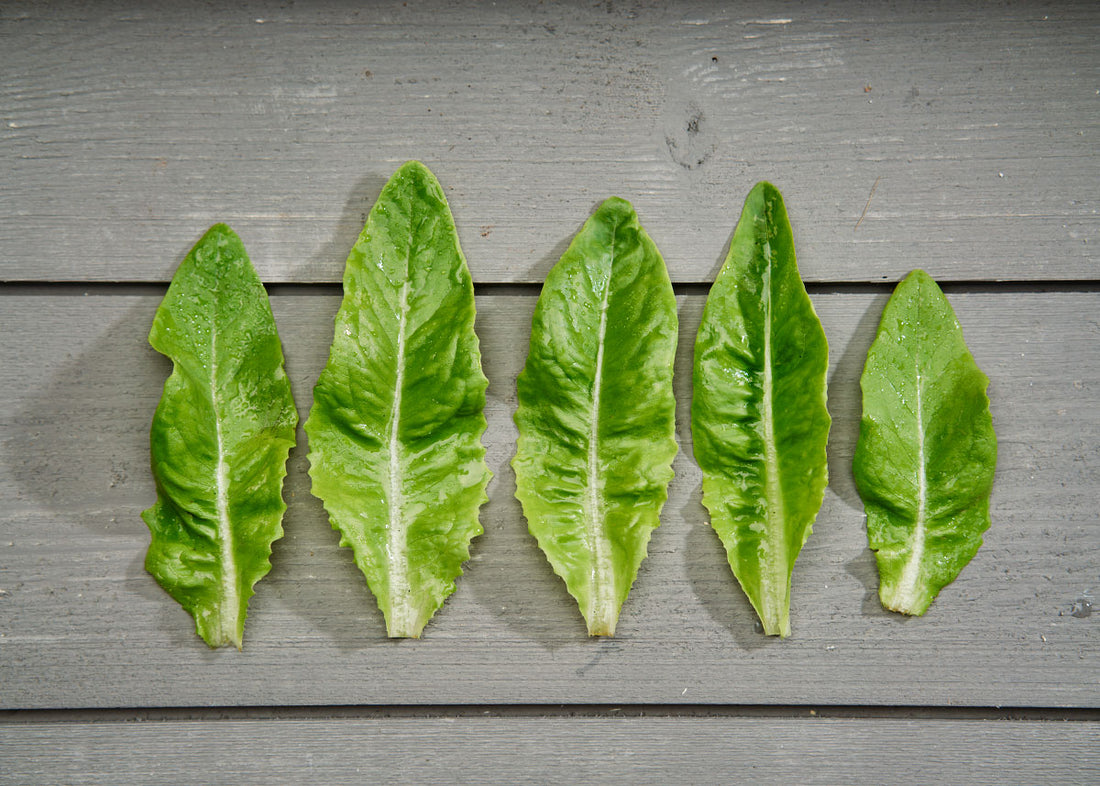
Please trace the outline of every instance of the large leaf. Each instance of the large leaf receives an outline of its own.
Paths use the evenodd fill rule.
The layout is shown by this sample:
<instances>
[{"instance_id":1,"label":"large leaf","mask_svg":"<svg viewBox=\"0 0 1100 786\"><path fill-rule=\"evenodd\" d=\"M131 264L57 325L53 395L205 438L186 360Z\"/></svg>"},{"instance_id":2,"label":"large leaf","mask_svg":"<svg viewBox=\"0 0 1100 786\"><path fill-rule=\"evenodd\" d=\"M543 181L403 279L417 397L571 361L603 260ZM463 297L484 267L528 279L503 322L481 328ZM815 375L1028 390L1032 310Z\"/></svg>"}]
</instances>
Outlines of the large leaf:
<instances>
[{"instance_id":1,"label":"large leaf","mask_svg":"<svg viewBox=\"0 0 1100 786\"><path fill-rule=\"evenodd\" d=\"M527 362L517 381L519 405L515 417L519 435L514 467L519 498L532 534L579 605L591 635L613 635L621 607L630 590L665 501L675 452L672 378L677 332L675 299L663 260L627 201L611 197L589 219L547 277L535 310Z\"/></svg>"},{"instance_id":2,"label":"large leaf","mask_svg":"<svg viewBox=\"0 0 1100 786\"><path fill-rule=\"evenodd\" d=\"M314 404L305 427L309 440L313 493L323 501L333 526L342 533L341 545L350 546L385 617L389 637L418 637L429 619L453 591L472 539L483 531L477 517L490 476L481 439L487 423L483 414L487 381L481 370L472 280L458 242L454 222L440 184L423 164L413 161L402 166L384 187L346 263L343 300L337 315L330 356L314 391Z\"/></svg>"},{"instance_id":3,"label":"large leaf","mask_svg":"<svg viewBox=\"0 0 1100 786\"><path fill-rule=\"evenodd\" d=\"M182 262L155 317L148 340L157 351L173 359L174 366L155 414L151 435L152 466L158 493L157 503L142 514L153 535L145 567L169 593L195 617L197 631L211 647L232 643L241 648L247 606L256 582L270 570L271 544L283 534L281 522L285 507L281 494L288 453L294 444L297 415L283 364L283 356L268 298L238 236L221 223L211 228Z\"/></svg>"},{"instance_id":4,"label":"large leaf","mask_svg":"<svg viewBox=\"0 0 1100 786\"><path fill-rule=\"evenodd\" d=\"M695 346L692 417L694 453L703 474L703 502L726 549L729 563L769 635L789 636L790 575L820 507L827 479L826 445L830 424L826 403L827 340L798 272L791 230L780 192L769 183L759 183L749 193L726 259L709 294Z\"/></svg>"},{"instance_id":5,"label":"large leaf","mask_svg":"<svg viewBox=\"0 0 1100 786\"><path fill-rule=\"evenodd\" d=\"M880 577L880 601L888 609L914 615L922 615L943 586L951 582L981 547L983 532L990 526L989 501L995 470L997 446L986 392L989 381L973 361L952 308L933 279L925 271L915 270L897 287L885 309L862 375L863 413L859 440L854 459L854 474L866 509L869 544L876 553Z\"/></svg>"}]
</instances>

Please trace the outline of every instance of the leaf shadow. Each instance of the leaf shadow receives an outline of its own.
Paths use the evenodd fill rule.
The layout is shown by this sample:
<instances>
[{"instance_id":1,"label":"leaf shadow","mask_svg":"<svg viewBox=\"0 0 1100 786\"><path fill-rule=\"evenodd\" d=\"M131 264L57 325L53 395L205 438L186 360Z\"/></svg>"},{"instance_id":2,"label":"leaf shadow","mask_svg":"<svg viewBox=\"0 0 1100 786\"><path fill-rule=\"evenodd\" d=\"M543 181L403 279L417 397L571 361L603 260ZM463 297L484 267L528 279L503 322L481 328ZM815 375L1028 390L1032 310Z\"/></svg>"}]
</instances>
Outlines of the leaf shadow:
<instances>
[{"instance_id":1,"label":"leaf shadow","mask_svg":"<svg viewBox=\"0 0 1100 786\"><path fill-rule=\"evenodd\" d=\"M81 593L69 593L75 612L102 621L104 635L121 642L135 629L130 617L137 609L146 619L139 625L159 631L169 646L208 648L195 634L193 621L143 567L151 536L140 514L157 499L149 459L149 430L163 384L173 364L150 347L146 338L164 286L112 287L111 294L76 298L71 291L35 290L9 302L7 308L23 308L39 315L38 354L23 353L36 365L41 357L64 357L40 387L24 389L14 417L5 426L3 458L15 497L7 503L13 507L45 512L47 516L12 517L9 538L46 541L83 549L83 558L99 560L97 570L119 579L85 585ZM65 581L72 571L49 563L64 558L65 548L43 550L43 562L33 570L52 579L51 591L66 592ZM35 369L14 372L33 380ZM24 568L14 564L11 572L17 576ZM64 302L64 310L50 304Z\"/></svg>"},{"instance_id":2,"label":"leaf shadow","mask_svg":"<svg viewBox=\"0 0 1100 786\"><path fill-rule=\"evenodd\" d=\"M487 463L494 474L488 489L489 503L480 511L485 533L474 541L475 549L463 583L490 617L514 632L550 650L568 642L573 630L583 637L588 634L575 603L529 533L516 495L516 478L510 462L516 452L517 431L512 418L517 406L516 380L527 354L514 352L514 346L528 346L536 299L533 292L524 292L505 297L479 298L475 327L483 352L483 369L489 380L485 412L488 425L485 438ZM546 598L560 598L560 602L548 602Z\"/></svg>"},{"instance_id":3,"label":"leaf shadow","mask_svg":"<svg viewBox=\"0 0 1100 786\"><path fill-rule=\"evenodd\" d=\"M709 273L708 277L705 282L708 288L712 286L724 266L729 253L734 235L736 231L736 226L740 215L739 212L737 216L734 220L733 225L726 239L716 260Z\"/></svg>"},{"instance_id":4,"label":"leaf shadow","mask_svg":"<svg viewBox=\"0 0 1100 786\"><path fill-rule=\"evenodd\" d=\"M869 548L865 548L859 554L844 564L846 572L860 582L864 590L861 602L861 613L862 617L887 618L905 615L894 615L882 607L878 597L878 571L875 556Z\"/></svg>"},{"instance_id":5,"label":"leaf shadow","mask_svg":"<svg viewBox=\"0 0 1100 786\"><path fill-rule=\"evenodd\" d=\"M863 509L852 471L852 461L858 440L862 407L860 379L867 354L874 337L882 310L889 296L884 294L873 297L852 331L849 339L833 368L828 380L828 407L832 421L827 448L829 479L829 488L851 509L861 513Z\"/></svg>"},{"instance_id":6,"label":"leaf shadow","mask_svg":"<svg viewBox=\"0 0 1100 786\"><path fill-rule=\"evenodd\" d=\"M256 636L278 641L290 626L278 623L278 614L291 613L307 625L313 635L321 635L341 653L355 652L370 646L387 644L385 620L349 548L339 546L339 534L331 528L322 502L309 493L308 447L302 426L306 413L302 413L298 429L297 445L291 453L283 494L288 507L283 520L284 536L273 544L271 559L273 568L260 584L250 606L250 621L254 623ZM270 620L282 630L261 628L261 619ZM260 617L269 606L271 614Z\"/></svg>"},{"instance_id":7,"label":"leaf shadow","mask_svg":"<svg viewBox=\"0 0 1100 786\"><path fill-rule=\"evenodd\" d=\"M697 296L678 295L677 302L678 339L674 364L673 383L677 401L686 403L682 406L677 404L676 419L676 435L680 452L690 454L693 446L691 426L691 410L693 391L694 348L695 340L701 318L705 297Z\"/></svg>"},{"instance_id":8,"label":"leaf shadow","mask_svg":"<svg viewBox=\"0 0 1100 786\"><path fill-rule=\"evenodd\" d=\"M365 225L370 211L388 180L388 175L369 173L358 178L346 196L342 212L334 230L328 240L323 243L308 260L293 271L291 280L309 283L315 283L327 280L331 283L341 284L345 261ZM334 280L328 271L338 271Z\"/></svg>"},{"instance_id":9,"label":"leaf shadow","mask_svg":"<svg viewBox=\"0 0 1100 786\"><path fill-rule=\"evenodd\" d=\"M708 514L702 504L702 486L697 486L692 490L689 500L681 508L681 515L685 522L691 522L685 543L686 572L694 594L715 623L730 634L739 646L747 650L757 650L770 644L769 637L765 636L755 611L730 569L723 544L710 525Z\"/></svg>"},{"instance_id":10,"label":"leaf shadow","mask_svg":"<svg viewBox=\"0 0 1100 786\"><path fill-rule=\"evenodd\" d=\"M867 354L876 333L883 309L889 297L888 292L873 296L850 333L850 337L829 377L829 409L833 422L828 442L829 489L846 506L859 514L865 532L864 507L855 483L852 466L855 449L858 442L862 409L862 394L860 379ZM878 599L878 573L875 555L865 546L857 556L844 564L846 572L860 582L864 589L860 612L866 617L891 617L890 613L883 609Z\"/></svg>"},{"instance_id":11,"label":"leaf shadow","mask_svg":"<svg viewBox=\"0 0 1100 786\"><path fill-rule=\"evenodd\" d=\"M593 201L589 211L577 224L573 233L557 241L550 250L538 259L528 271L528 275L534 278L533 283L537 283L541 287L550 271L558 262L568 249L576 235L580 232L583 226L602 204L603 200Z\"/></svg>"},{"instance_id":12,"label":"leaf shadow","mask_svg":"<svg viewBox=\"0 0 1100 786\"><path fill-rule=\"evenodd\" d=\"M540 287L551 270L566 252L573 239L572 235L557 242L550 250L537 260L530 269L529 274L533 277ZM576 230L580 231L580 224Z\"/></svg>"},{"instance_id":13,"label":"leaf shadow","mask_svg":"<svg viewBox=\"0 0 1100 786\"><path fill-rule=\"evenodd\" d=\"M680 510L680 517L687 527L684 557L686 572L694 594L714 622L727 631L745 649L757 649L768 644L756 614L729 567L723 544L709 523L709 515L702 503L701 483L695 483ZM687 407L677 413L677 435L684 458L690 460L693 452L690 403L693 395L693 374L694 340L701 319L704 297L681 297L677 306L680 328L674 377L679 401L688 402ZM692 472L698 474L698 468L692 460Z\"/></svg>"},{"instance_id":14,"label":"leaf shadow","mask_svg":"<svg viewBox=\"0 0 1100 786\"><path fill-rule=\"evenodd\" d=\"M564 582L557 576L539 548L536 540L527 532L521 507L515 496L515 476L508 461L494 465L495 478L490 484L490 502L481 510L485 533L475 541L476 551L462 580L464 585L494 622L549 651L553 651L569 643L574 634L580 640L588 635L575 601L566 591Z\"/></svg>"},{"instance_id":15,"label":"leaf shadow","mask_svg":"<svg viewBox=\"0 0 1100 786\"><path fill-rule=\"evenodd\" d=\"M147 531L139 513L155 499L149 467L148 433L160 390L134 390L134 379L141 376L141 366L156 366L166 378L172 363L155 352L145 341L157 302L135 290L137 297L93 296L76 300L78 306L65 315L70 326L50 324L40 328L39 345L45 355L66 357L40 388L27 391L15 417L5 430L7 474L17 483L17 502L23 500L69 520L79 511L96 511L95 515L81 514L76 521L98 532L130 537ZM23 298L26 308L51 314L50 301L74 299L71 293L52 296L45 290ZM109 322L84 347L79 336L71 339L64 333L104 319ZM100 446L95 450L79 449L82 439ZM73 344L81 347L75 353L70 349Z\"/></svg>"}]
</instances>

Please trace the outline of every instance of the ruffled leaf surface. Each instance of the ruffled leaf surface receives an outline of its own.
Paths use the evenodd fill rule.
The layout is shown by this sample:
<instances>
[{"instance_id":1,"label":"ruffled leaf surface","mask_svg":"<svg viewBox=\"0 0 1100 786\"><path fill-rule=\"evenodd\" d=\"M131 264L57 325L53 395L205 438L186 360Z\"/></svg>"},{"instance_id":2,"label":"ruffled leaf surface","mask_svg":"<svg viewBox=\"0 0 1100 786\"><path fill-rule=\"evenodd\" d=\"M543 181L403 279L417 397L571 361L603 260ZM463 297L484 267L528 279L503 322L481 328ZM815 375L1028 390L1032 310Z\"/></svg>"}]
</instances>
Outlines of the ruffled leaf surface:
<instances>
[{"instance_id":1,"label":"ruffled leaf surface","mask_svg":"<svg viewBox=\"0 0 1100 786\"><path fill-rule=\"evenodd\" d=\"M695 345L692 416L694 455L703 473L703 502L726 549L731 568L756 611L768 635L788 636L791 577L795 561L811 530L822 501L827 479L826 445L831 421L826 408L827 340L799 274L789 220L779 191L769 183L758 183L748 195L726 259L709 294Z\"/></svg>"},{"instance_id":2,"label":"ruffled leaf surface","mask_svg":"<svg viewBox=\"0 0 1100 786\"><path fill-rule=\"evenodd\" d=\"M155 316L148 341L156 350L172 359L174 366L157 409L151 431L152 466L158 494L156 504L142 514L152 533L145 568L195 618L197 631L212 648L229 643L241 648L248 602L256 582L270 571L271 544L283 535L281 520L286 507L281 495L289 450L294 444L297 415L284 367L284 358L267 295L236 233L221 223L210 229L182 262Z\"/></svg>"},{"instance_id":3,"label":"ruffled leaf surface","mask_svg":"<svg viewBox=\"0 0 1100 786\"><path fill-rule=\"evenodd\" d=\"M634 581L666 498L676 452L672 377L677 335L676 303L664 261L627 201L611 197L596 211L546 278L534 315L527 363L516 381L519 404L515 417L519 435L514 467L519 498L533 536L579 606L591 635L613 635L621 607Z\"/></svg>"},{"instance_id":4,"label":"ruffled leaf surface","mask_svg":"<svg viewBox=\"0 0 1100 786\"><path fill-rule=\"evenodd\" d=\"M912 615L922 615L942 588L952 581L975 555L990 524L989 504L995 470L997 448L987 393L989 379L981 372L967 348L953 309L934 280L925 271L915 270L899 285L886 306L862 375L863 413L853 472L866 509L869 545L876 553L880 577L880 599L885 608Z\"/></svg>"},{"instance_id":5,"label":"ruffled leaf surface","mask_svg":"<svg viewBox=\"0 0 1100 786\"><path fill-rule=\"evenodd\" d=\"M383 613L390 637L419 637L426 623L453 591L473 538L483 531L478 518L490 476L482 443L487 381L482 372L479 342L474 332L475 306L472 280L458 241L454 221L439 182L423 164L413 161L402 166L384 187L346 263L343 298L336 320L331 353L314 391L314 403L305 427L309 439L312 493L323 501L333 527L341 532L341 545L350 547Z\"/></svg>"}]
</instances>

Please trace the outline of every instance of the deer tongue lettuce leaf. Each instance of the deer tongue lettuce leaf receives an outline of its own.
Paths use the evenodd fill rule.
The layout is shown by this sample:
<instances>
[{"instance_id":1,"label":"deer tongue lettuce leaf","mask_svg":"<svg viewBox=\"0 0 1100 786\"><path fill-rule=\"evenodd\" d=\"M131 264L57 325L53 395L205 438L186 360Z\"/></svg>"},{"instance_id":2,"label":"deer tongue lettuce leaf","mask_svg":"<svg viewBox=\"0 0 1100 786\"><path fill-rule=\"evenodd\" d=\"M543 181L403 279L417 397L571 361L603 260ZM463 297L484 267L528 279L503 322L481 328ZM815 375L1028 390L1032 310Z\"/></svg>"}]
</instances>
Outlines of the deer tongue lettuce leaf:
<instances>
[{"instance_id":1,"label":"deer tongue lettuce leaf","mask_svg":"<svg viewBox=\"0 0 1100 786\"><path fill-rule=\"evenodd\" d=\"M195 618L197 633L212 647L230 644L241 647L248 602L256 582L270 571L271 544L284 534L280 523L285 507L281 494L289 450L294 444L297 419L280 343L267 295L236 233L220 223L209 230L180 265L154 318L149 340L152 346L175 363L155 414L151 432L152 466L159 498L142 516L153 534L145 565L148 571Z\"/></svg>"},{"instance_id":2,"label":"deer tongue lettuce leaf","mask_svg":"<svg viewBox=\"0 0 1100 786\"><path fill-rule=\"evenodd\" d=\"M478 516L490 475L482 442L487 381L482 372L478 338L474 332L475 310L473 284L441 185L423 164L413 161L402 166L384 187L346 263L343 300L337 315L329 359L314 389L314 403L305 427L309 439L312 493L323 501L333 527L341 531L341 545L349 546L383 613L390 637L418 637L430 618L452 592L473 538L483 531Z\"/></svg>"},{"instance_id":3,"label":"deer tongue lettuce leaf","mask_svg":"<svg viewBox=\"0 0 1100 786\"><path fill-rule=\"evenodd\" d=\"M852 469L865 506L869 544L876 554L880 577L880 599L885 608L912 615L923 615L935 597L975 555L990 524L989 501L995 470L997 446L986 392L989 381L976 364L966 345L954 312L932 277L917 269L899 284L886 306L862 375L863 417Z\"/></svg>"},{"instance_id":4,"label":"deer tongue lettuce leaf","mask_svg":"<svg viewBox=\"0 0 1100 786\"><path fill-rule=\"evenodd\" d=\"M621 607L634 581L667 494L675 451L672 377L677 335L675 296L662 258L627 201L611 197L596 211L546 278L534 315L527 362L517 381L518 407L515 418L519 433L514 467L519 498L531 533L579 606L590 635L613 635Z\"/></svg>"},{"instance_id":5,"label":"deer tongue lettuce leaf","mask_svg":"<svg viewBox=\"0 0 1100 786\"><path fill-rule=\"evenodd\" d=\"M790 581L794 565L822 502L827 479L826 444L831 421L826 408L827 340L797 269L791 229L780 192L769 183L759 183L749 193L726 259L708 296L695 346L692 413L694 453L703 474L703 502L726 549L731 568L759 616L767 635L789 636Z\"/></svg>"}]
</instances>

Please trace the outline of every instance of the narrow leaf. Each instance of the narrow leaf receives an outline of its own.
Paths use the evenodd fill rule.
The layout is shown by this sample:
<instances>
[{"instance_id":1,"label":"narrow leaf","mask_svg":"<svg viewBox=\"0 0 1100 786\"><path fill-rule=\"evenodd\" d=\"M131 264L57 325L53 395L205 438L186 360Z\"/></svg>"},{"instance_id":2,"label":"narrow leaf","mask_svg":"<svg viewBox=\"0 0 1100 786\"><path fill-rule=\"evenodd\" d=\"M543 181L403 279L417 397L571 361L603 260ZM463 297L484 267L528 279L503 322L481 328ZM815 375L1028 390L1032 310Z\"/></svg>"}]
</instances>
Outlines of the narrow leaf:
<instances>
[{"instance_id":1,"label":"narrow leaf","mask_svg":"<svg viewBox=\"0 0 1100 786\"><path fill-rule=\"evenodd\" d=\"M343 300L336 318L329 359L314 390L314 404L305 427L310 445L312 493L322 500L343 546L349 546L382 611L390 637L418 637L429 619L454 590L474 537L483 531L477 517L490 476L481 439L487 423L483 414L486 386L475 325L473 284L441 185L422 163L411 161L402 166L384 187L346 263Z\"/></svg>"},{"instance_id":2,"label":"narrow leaf","mask_svg":"<svg viewBox=\"0 0 1100 786\"><path fill-rule=\"evenodd\" d=\"M694 454L703 474L703 502L726 549L730 566L769 634L788 637L791 576L796 558L809 535L822 501L827 479L826 445L830 424L826 403L827 340L798 272L791 229L780 192L769 183L759 183L749 193L726 259L709 294L695 346L692 416Z\"/></svg>"},{"instance_id":3,"label":"narrow leaf","mask_svg":"<svg viewBox=\"0 0 1100 786\"><path fill-rule=\"evenodd\" d=\"M997 446L986 392L989 381L976 364L966 345L954 312L935 281L925 271L915 270L898 286L886 306L861 378L863 409L860 436L854 459L854 475L866 509L869 544L876 554L880 577L880 599L885 608L912 615L922 615L942 588L953 580L980 548L983 532L990 527L989 502L995 470Z\"/></svg>"},{"instance_id":4,"label":"narrow leaf","mask_svg":"<svg viewBox=\"0 0 1100 786\"><path fill-rule=\"evenodd\" d=\"M211 228L181 263L155 316L148 341L157 351L171 358L174 366L157 409L151 431L152 466L158 494L157 502L142 514L153 535L145 567L195 619L197 631L211 648L231 643L241 648L248 602L256 582L270 571L271 544L284 534L280 522L286 507L281 494L289 449L294 445L297 414L283 365L284 360L268 298L238 236L221 223Z\"/></svg>"},{"instance_id":5,"label":"narrow leaf","mask_svg":"<svg viewBox=\"0 0 1100 786\"><path fill-rule=\"evenodd\" d=\"M519 498L531 533L579 606L591 635L613 635L621 607L630 591L667 494L675 454L672 376L677 333L676 303L664 261L627 201L610 197L586 223L546 279L535 310L527 362L517 381L519 405L515 417L519 435L514 467Z\"/></svg>"}]
</instances>

